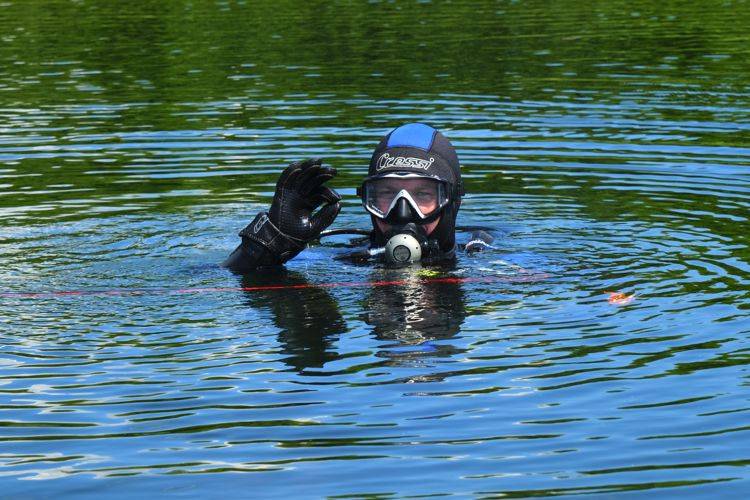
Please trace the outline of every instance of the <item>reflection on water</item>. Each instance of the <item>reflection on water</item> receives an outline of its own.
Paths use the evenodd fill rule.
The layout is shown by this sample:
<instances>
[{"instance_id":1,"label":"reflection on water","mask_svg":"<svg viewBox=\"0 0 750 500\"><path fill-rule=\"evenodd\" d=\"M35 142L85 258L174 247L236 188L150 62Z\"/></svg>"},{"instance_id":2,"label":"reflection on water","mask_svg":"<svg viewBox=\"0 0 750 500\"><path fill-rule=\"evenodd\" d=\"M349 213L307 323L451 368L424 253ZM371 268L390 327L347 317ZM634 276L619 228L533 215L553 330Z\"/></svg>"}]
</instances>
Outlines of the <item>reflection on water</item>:
<instances>
[{"instance_id":1,"label":"reflection on water","mask_svg":"<svg viewBox=\"0 0 750 500\"><path fill-rule=\"evenodd\" d=\"M300 372L309 367L319 368L338 358L332 347L338 336L346 333L346 324L342 317L337 303L326 288L316 286L308 281L303 273L280 269L242 277L242 288L252 288L268 286L277 286L281 283L290 287L282 291L276 289L252 291L247 292L247 302L250 307L268 313L275 327L279 329L278 339L284 353L288 355L283 361Z\"/></svg>"},{"instance_id":2,"label":"reflection on water","mask_svg":"<svg viewBox=\"0 0 750 500\"><path fill-rule=\"evenodd\" d=\"M747 425L750 244L746 228L750 203L748 5L746 1L469 2L267 3L233 1L156 2L10 2L0 4L0 402L0 472L7 496L203 495L244 495L252 487L269 497L458 495L535 497L572 495L708 497L742 496L749 489ZM453 269L392 271L333 260L339 239L311 248L278 273L238 277L216 266L237 243L236 232L269 203L280 168L292 160L321 156L340 171L333 183L345 198L336 227L366 228L370 223L354 194L373 148L383 132L404 121L426 121L443 130L459 150L467 190L458 225L497 227L494 251L460 258ZM629 305L608 304L608 291L637 295Z\"/></svg>"},{"instance_id":3,"label":"reflection on water","mask_svg":"<svg viewBox=\"0 0 750 500\"><path fill-rule=\"evenodd\" d=\"M460 332L462 324L466 316L464 296L460 282L420 280L418 269L391 269L376 273L370 281L382 280L405 282L401 285L386 287L372 287L367 290L362 307L365 322L372 327L372 331L376 339L387 343L377 355L387 357L395 361L406 361L427 356L449 356L459 353L457 349L445 342L435 343L436 340L447 341Z\"/></svg>"}]
</instances>

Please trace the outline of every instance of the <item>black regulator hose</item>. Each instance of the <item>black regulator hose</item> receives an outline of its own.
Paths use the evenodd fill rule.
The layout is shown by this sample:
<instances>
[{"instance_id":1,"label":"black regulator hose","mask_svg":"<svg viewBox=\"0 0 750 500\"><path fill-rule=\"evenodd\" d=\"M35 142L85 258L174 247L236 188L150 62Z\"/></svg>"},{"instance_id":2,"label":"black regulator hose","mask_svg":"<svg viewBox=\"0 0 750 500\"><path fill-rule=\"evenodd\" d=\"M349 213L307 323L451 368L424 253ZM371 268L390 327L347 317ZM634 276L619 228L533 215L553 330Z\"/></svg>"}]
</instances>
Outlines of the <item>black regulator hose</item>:
<instances>
[{"instance_id":1,"label":"black regulator hose","mask_svg":"<svg viewBox=\"0 0 750 500\"><path fill-rule=\"evenodd\" d=\"M369 236L373 230L357 229L349 229L343 228L341 229L325 230L321 232L319 237L321 238L329 236L342 235L347 234L354 235L358 235Z\"/></svg>"}]
</instances>

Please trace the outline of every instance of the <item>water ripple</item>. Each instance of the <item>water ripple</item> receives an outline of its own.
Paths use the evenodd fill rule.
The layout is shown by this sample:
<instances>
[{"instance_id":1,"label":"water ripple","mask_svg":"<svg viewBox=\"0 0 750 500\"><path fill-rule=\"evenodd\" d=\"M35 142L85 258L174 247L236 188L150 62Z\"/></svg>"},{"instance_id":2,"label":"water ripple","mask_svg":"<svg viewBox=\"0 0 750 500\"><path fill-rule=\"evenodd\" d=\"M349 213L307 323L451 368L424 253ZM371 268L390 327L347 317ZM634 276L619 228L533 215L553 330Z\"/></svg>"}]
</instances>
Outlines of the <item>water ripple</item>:
<instances>
[{"instance_id":1,"label":"water ripple","mask_svg":"<svg viewBox=\"0 0 750 500\"><path fill-rule=\"evenodd\" d=\"M729 496L748 490L748 453L738 444L746 434L750 248L746 228L750 198L748 131L747 3L617 2L582 6L527 0L516 2L382 4L314 6L199 1L179 7L148 1L113 7L105 2L0 5L0 61L0 341L0 471L10 496L187 493L192 495L241 494L256 486L268 497L505 496ZM494 228L495 250L460 258L455 268L434 270L434 275L349 265L331 258L348 239L339 237L312 246L282 272L236 277L216 265L237 243L236 232L270 203L279 170L289 161L320 156L340 171L332 183L344 198L337 227L362 228L371 224L355 194L374 146L384 132L404 121L427 121L447 133L459 151L467 190L458 224ZM634 297L626 304L612 300L611 293ZM369 286L393 279L399 286Z\"/></svg>"}]
</instances>

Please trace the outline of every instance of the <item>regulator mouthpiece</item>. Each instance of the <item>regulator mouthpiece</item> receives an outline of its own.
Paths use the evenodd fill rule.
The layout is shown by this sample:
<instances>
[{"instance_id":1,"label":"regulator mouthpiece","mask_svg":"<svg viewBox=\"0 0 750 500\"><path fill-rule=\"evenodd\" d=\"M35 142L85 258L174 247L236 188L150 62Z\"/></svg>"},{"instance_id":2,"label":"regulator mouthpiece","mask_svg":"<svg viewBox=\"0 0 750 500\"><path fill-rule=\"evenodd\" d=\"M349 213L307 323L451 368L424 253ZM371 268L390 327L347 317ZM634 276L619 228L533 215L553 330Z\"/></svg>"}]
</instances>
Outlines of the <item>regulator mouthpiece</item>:
<instances>
[{"instance_id":1,"label":"regulator mouthpiece","mask_svg":"<svg viewBox=\"0 0 750 500\"><path fill-rule=\"evenodd\" d=\"M402 265L420 261L422 256L422 249L420 243L414 236L407 234L397 234L388 240L385 247L385 255L387 263Z\"/></svg>"}]
</instances>

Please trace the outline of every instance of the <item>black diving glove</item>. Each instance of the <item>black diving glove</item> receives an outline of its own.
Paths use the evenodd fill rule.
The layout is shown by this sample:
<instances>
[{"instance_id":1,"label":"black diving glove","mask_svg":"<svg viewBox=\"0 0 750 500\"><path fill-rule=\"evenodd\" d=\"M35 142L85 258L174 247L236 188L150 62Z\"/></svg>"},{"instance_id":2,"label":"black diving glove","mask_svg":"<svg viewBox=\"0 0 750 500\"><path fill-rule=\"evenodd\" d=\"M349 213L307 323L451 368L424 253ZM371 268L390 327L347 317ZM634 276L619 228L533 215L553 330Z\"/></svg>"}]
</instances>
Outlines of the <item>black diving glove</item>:
<instances>
[{"instance_id":1,"label":"black diving glove","mask_svg":"<svg viewBox=\"0 0 750 500\"><path fill-rule=\"evenodd\" d=\"M283 171L277 183L274 197L269 213L262 212L246 227L239 234L245 243L263 248L263 255L255 255L259 265L282 264L297 255L306 247L307 243L319 237L320 233L334 221L340 210L340 195L323 184L336 176L336 170L322 165L320 159L292 163Z\"/></svg>"}]
</instances>

